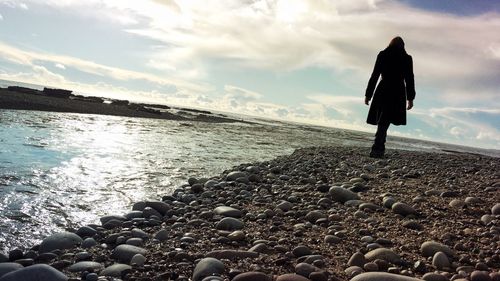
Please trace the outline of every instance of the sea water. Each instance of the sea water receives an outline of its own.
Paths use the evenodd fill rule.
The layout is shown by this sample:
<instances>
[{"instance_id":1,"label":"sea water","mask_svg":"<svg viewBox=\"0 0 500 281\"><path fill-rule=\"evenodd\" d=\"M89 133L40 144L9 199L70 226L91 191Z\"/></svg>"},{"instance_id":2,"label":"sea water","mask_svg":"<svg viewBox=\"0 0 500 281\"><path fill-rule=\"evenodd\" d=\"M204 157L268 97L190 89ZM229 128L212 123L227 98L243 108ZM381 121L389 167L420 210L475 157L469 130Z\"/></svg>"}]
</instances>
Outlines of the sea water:
<instances>
[{"instance_id":1,"label":"sea water","mask_svg":"<svg viewBox=\"0 0 500 281\"><path fill-rule=\"evenodd\" d=\"M82 225L99 222L99 217L111 214L123 214L130 210L132 203L142 200L157 200L185 183L189 177L206 177L215 176L237 164L268 160L277 156L289 154L300 147L342 145L368 147L372 139L372 134L338 129L252 119L253 124L184 122L139 118L49 112L0 110L0 251L6 252L17 247L25 249L41 241L43 237L67 229L75 229ZM443 148L436 144L412 140L390 138L388 146L393 148L414 149L435 151Z\"/></svg>"}]
</instances>

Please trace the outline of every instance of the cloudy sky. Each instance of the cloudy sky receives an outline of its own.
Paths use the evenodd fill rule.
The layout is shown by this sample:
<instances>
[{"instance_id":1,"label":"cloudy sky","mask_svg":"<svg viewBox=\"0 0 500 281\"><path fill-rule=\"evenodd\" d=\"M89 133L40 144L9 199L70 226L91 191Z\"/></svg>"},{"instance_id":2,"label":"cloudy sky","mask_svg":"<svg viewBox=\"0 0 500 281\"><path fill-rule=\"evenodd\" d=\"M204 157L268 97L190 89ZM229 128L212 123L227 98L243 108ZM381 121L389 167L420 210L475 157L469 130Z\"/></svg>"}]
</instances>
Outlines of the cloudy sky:
<instances>
[{"instance_id":1,"label":"cloudy sky","mask_svg":"<svg viewBox=\"0 0 500 281\"><path fill-rule=\"evenodd\" d=\"M211 109L365 131L374 131L374 127L365 123L368 108L363 103L364 91L377 54L396 34L404 37L407 51L413 56L417 95L414 108L408 114L408 126L390 127L390 134L474 146L500 149L500 0L482 0L224 0L0 0L0 79L62 87L88 94Z\"/></svg>"}]
</instances>

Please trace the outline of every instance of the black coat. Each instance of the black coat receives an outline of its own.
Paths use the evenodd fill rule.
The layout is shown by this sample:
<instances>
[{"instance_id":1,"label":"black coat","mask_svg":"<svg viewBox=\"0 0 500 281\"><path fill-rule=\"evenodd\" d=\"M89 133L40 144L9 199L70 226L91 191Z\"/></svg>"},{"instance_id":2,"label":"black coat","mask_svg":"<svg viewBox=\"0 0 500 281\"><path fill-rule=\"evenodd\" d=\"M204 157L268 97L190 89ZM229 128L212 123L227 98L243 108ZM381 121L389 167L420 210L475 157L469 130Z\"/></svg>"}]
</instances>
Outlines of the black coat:
<instances>
[{"instance_id":1,"label":"black coat","mask_svg":"<svg viewBox=\"0 0 500 281\"><path fill-rule=\"evenodd\" d=\"M373 97L367 119L367 123L376 125L380 122L388 122L397 125L406 125L406 100L413 100L415 97L415 91L413 69L412 57L403 50L389 47L378 54L375 66L367 87L365 96L369 99ZM375 91L376 85L380 75L383 76Z\"/></svg>"}]
</instances>

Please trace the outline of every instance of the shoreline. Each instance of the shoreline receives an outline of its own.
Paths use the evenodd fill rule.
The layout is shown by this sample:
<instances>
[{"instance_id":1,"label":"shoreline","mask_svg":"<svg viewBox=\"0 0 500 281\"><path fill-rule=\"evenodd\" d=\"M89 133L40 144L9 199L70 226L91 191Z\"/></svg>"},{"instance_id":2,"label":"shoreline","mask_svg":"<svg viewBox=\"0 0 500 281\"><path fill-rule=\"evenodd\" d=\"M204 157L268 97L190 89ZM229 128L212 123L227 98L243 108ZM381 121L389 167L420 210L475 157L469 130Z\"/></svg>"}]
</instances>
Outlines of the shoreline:
<instances>
[{"instance_id":1,"label":"shoreline","mask_svg":"<svg viewBox=\"0 0 500 281\"><path fill-rule=\"evenodd\" d=\"M185 108L180 108L155 104L135 103L124 100L116 100L97 97L82 96L72 94L71 91L45 88L44 91L28 88L13 86L6 88L0 88L0 109L27 110L91 114L120 116L127 117L159 119L181 121L190 121L220 123L232 123L234 122L247 123L251 122L231 118L222 114L216 114L209 111Z\"/></svg>"},{"instance_id":2,"label":"shoreline","mask_svg":"<svg viewBox=\"0 0 500 281\"><path fill-rule=\"evenodd\" d=\"M92 272L125 280L202 280L204 276L217 275L209 280L272 280L273 275L280 280L381 280L388 277L401 279L401 275L430 280L453 280L459 278L475 281L478 276L489 275L490 280L499 280L500 256L500 159L481 155L432 153L388 149L388 159L367 158L368 148L350 147L318 147L299 149L290 155L263 162L240 165L208 179L189 179L187 183L159 201L137 202L128 214L112 214L101 218L101 225L88 225L71 232L49 236L40 244L27 251L14 250L4 256L0 254L0 269L7 260L26 266L33 264L49 264L51 268L35 267L37 273L44 271L65 275L56 281L69 277L76 281L86 271L84 280L97 280ZM20 274L28 269L17 268L11 274Z\"/></svg>"}]
</instances>

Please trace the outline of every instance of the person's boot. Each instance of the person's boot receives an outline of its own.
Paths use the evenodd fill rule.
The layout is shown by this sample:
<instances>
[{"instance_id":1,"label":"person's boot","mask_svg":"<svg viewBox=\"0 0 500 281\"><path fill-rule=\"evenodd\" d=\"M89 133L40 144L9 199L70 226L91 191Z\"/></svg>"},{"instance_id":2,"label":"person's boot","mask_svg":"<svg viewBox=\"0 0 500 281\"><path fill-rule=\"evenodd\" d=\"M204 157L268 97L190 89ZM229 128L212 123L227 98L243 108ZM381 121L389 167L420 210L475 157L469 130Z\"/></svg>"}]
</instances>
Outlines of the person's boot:
<instances>
[{"instance_id":1,"label":"person's boot","mask_svg":"<svg viewBox=\"0 0 500 281\"><path fill-rule=\"evenodd\" d=\"M370 156L370 157L375 158L382 158L384 157L385 147L384 145L378 145L374 144L371 149Z\"/></svg>"},{"instance_id":2,"label":"person's boot","mask_svg":"<svg viewBox=\"0 0 500 281\"><path fill-rule=\"evenodd\" d=\"M378 150L372 149L369 156L372 158L383 158L384 156L384 150Z\"/></svg>"}]
</instances>

